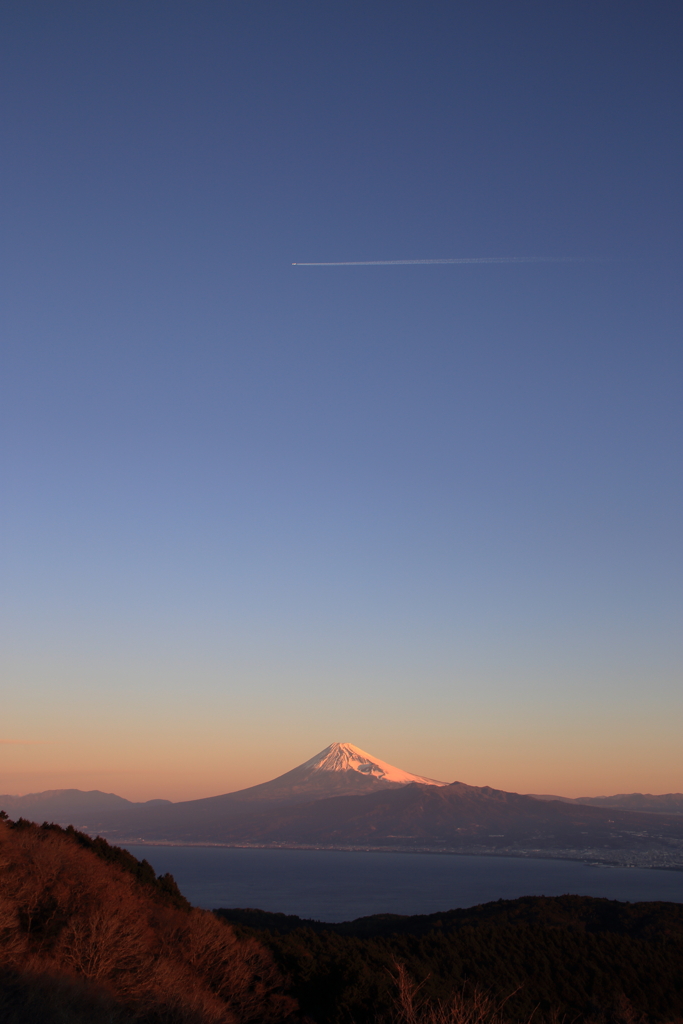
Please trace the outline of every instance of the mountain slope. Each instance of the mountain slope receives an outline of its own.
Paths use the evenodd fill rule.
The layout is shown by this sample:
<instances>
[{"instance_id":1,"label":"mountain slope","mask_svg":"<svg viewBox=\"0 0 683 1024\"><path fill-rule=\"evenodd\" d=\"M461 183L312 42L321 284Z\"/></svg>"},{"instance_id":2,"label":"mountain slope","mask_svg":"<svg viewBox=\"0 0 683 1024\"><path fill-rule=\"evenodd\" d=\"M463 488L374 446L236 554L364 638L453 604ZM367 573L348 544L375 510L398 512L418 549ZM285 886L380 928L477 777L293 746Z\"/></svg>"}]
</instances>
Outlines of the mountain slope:
<instances>
[{"instance_id":1,"label":"mountain slope","mask_svg":"<svg viewBox=\"0 0 683 1024\"><path fill-rule=\"evenodd\" d=\"M413 783L402 787L360 795L332 797L301 803L242 804L230 814L190 820L186 817L147 819L135 837L150 842L186 842L297 847L399 849L578 857L597 861L655 866L683 866L683 822L680 817L648 814L540 800L533 797L459 783L441 787Z\"/></svg>"},{"instance_id":2,"label":"mountain slope","mask_svg":"<svg viewBox=\"0 0 683 1024\"><path fill-rule=\"evenodd\" d=\"M415 775L390 765L350 744L333 743L304 763L271 781L228 794L153 808L135 808L122 815L109 817L106 831L116 836L134 834L142 838L154 835L176 841L193 842L231 827L230 823L260 815L278 815L299 804L322 801L336 796L361 796L402 789L417 783L431 789L442 788L448 784ZM238 826L238 832L245 835L244 826Z\"/></svg>"},{"instance_id":3,"label":"mountain slope","mask_svg":"<svg viewBox=\"0 0 683 1024\"><path fill-rule=\"evenodd\" d=\"M280 1024L296 1009L291 999L282 993L284 981L266 950L254 939L242 938L208 912L190 908L169 876L158 880L150 866L136 861L129 854L59 827L0 820L0 1020L7 1023L58 1022L149 1024L245 1024L256 1021ZM42 995L36 1004L36 984Z\"/></svg>"}]
</instances>

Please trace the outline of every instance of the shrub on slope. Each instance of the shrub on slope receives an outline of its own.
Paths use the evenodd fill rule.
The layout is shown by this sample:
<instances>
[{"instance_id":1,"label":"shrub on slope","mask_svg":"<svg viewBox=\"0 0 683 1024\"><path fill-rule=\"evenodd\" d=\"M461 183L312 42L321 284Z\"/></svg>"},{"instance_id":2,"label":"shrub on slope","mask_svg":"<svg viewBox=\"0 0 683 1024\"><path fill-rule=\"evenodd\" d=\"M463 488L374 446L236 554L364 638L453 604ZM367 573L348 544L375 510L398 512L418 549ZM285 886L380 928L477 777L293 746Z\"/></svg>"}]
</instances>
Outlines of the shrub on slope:
<instances>
[{"instance_id":1,"label":"shrub on slope","mask_svg":"<svg viewBox=\"0 0 683 1024\"><path fill-rule=\"evenodd\" d=\"M174 1024L239 1024L283 1021L293 1014L295 1003L282 992L282 979L270 955L255 937L237 937L233 928L207 912L188 907L169 878L156 881L152 871L134 869L130 855L67 829L0 820L0 968L4 975L4 1020L62 1021L138 1021ZM40 1006L51 1005L51 1018Z\"/></svg>"}]
</instances>

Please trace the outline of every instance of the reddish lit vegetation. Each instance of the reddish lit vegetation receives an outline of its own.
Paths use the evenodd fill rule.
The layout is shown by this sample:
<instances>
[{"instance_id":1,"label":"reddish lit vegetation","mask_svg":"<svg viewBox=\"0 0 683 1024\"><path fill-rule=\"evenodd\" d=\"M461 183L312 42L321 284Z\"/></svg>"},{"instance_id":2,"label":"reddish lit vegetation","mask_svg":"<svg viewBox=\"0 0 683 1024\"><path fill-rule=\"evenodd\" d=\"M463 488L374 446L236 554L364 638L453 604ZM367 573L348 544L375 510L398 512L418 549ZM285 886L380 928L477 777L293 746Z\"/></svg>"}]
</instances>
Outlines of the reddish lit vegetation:
<instances>
[{"instance_id":1,"label":"reddish lit vegetation","mask_svg":"<svg viewBox=\"0 0 683 1024\"><path fill-rule=\"evenodd\" d=\"M189 908L170 877L158 880L149 866L141 865L129 855L71 830L0 820L0 1019L7 1024L93 1022L162 1024L236 1024L240 1022L281 1022L290 1018L297 1005L283 992L282 979L269 953L255 937L237 937L233 928L206 911Z\"/></svg>"}]
</instances>

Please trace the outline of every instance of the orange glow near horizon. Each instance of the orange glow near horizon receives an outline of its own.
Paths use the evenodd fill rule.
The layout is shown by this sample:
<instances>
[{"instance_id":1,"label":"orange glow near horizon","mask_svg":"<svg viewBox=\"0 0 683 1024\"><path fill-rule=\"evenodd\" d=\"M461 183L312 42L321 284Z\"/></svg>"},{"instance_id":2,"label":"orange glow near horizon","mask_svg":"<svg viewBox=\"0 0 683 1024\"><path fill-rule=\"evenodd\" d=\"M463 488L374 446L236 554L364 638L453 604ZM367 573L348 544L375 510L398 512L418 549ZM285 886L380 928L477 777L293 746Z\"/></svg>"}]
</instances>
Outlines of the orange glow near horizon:
<instances>
[{"instance_id":1,"label":"orange glow near horizon","mask_svg":"<svg viewBox=\"0 0 683 1024\"><path fill-rule=\"evenodd\" d=\"M560 672L542 664L531 675L526 656L502 669L493 662L450 671L431 665L429 675L414 666L395 663L363 671L351 662L334 666L293 658L273 657L273 664L207 665L196 659L115 658L109 652L106 673L98 657L85 661L63 655L29 663L18 657L5 674L14 681L3 702L3 741L0 745L0 793L15 795L65 788L111 792L135 801L152 799L189 800L235 791L270 780L303 763L334 741L350 742L400 769L449 783L455 781L513 792L576 797L635 792L652 793L683 792L683 764L680 757L680 691L673 673L661 666L655 687L642 687L639 668L613 675L587 663Z\"/></svg>"},{"instance_id":2,"label":"orange glow near horizon","mask_svg":"<svg viewBox=\"0 0 683 1024\"><path fill-rule=\"evenodd\" d=\"M683 791L682 773L670 771L674 752L668 743L627 748L615 741L596 747L586 744L572 754L556 739L536 740L533 748L528 738L492 738L488 745L465 741L456 755L445 744L390 741L388 737L361 737L329 734L323 736L262 745L255 741L251 751L231 744L226 748L208 735L199 743L196 738L168 748L159 743L145 751L115 750L101 738L97 755L92 745L51 742L4 744L0 747L0 793L15 795L67 788L112 792L136 802L155 798L189 800L230 792L270 780L299 765L335 739L353 742L399 768L447 782L459 781L474 786L488 786L509 791L574 797L633 792L661 793Z\"/></svg>"}]
</instances>

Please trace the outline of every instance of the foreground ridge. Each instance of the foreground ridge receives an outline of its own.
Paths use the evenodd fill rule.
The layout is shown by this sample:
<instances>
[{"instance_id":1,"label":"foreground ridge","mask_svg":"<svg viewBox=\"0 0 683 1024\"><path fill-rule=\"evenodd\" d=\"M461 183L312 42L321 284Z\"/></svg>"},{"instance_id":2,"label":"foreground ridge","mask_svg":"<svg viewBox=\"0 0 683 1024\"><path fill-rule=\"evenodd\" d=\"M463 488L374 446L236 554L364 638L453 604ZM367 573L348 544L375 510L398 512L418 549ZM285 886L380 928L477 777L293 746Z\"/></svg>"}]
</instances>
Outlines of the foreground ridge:
<instances>
[{"instance_id":1,"label":"foreground ridge","mask_svg":"<svg viewBox=\"0 0 683 1024\"><path fill-rule=\"evenodd\" d=\"M0 1020L12 1024L232 1024L256 1021L271 1024L287 1021L297 1007L293 999L284 993L285 983L266 948L254 937L238 937L233 927L217 919L211 912L190 907L169 875L157 877L150 865L107 843L49 823L39 826L22 819L12 823L5 814L0 821Z\"/></svg>"},{"instance_id":2,"label":"foreground ridge","mask_svg":"<svg viewBox=\"0 0 683 1024\"><path fill-rule=\"evenodd\" d=\"M371 1024L383 1019L415 1024L542 1024L553 1021L612 1024L671 1024L683 1020L683 988L679 971L683 952L683 904L659 902L633 904L582 896L526 897L426 915L376 915L341 923L330 923L253 910L221 909L215 913L269 946L278 962L286 965L303 1014L318 1024L337 1024L342 1021ZM404 1012L411 1004L396 1005L396 988L401 995L413 992L412 1014Z\"/></svg>"}]
</instances>

